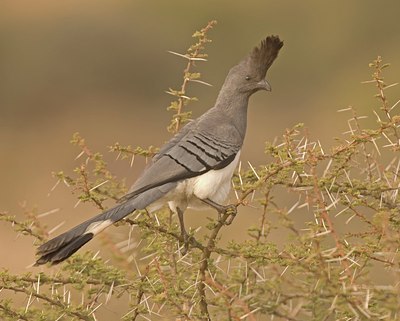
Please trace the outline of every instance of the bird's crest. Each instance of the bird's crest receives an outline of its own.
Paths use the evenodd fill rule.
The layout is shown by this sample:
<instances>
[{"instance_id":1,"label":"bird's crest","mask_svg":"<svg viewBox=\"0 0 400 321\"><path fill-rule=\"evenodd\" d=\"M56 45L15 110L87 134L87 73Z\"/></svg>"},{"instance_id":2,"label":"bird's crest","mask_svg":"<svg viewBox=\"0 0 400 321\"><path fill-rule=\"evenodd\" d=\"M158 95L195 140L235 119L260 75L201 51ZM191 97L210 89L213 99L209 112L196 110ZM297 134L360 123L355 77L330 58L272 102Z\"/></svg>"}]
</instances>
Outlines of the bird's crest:
<instances>
[{"instance_id":1,"label":"bird's crest","mask_svg":"<svg viewBox=\"0 0 400 321\"><path fill-rule=\"evenodd\" d=\"M283 47L283 43L278 36L268 36L267 38L261 41L261 44L253 49L245 60L251 70L256 73L261 77L259 78L264 78L268 69L276 58L280 49Z\"/></svg>"}]
</instances>

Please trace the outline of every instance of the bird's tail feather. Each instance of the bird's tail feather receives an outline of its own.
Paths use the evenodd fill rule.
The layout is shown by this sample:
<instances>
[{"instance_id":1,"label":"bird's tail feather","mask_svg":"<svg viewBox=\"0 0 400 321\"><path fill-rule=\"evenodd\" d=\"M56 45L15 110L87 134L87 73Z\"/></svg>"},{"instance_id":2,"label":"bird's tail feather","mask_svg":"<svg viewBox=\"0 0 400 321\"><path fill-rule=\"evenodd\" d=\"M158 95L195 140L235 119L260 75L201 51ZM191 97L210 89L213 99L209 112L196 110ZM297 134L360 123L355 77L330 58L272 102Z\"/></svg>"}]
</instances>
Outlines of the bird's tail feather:
<instances>
[{"instance_id":1,"label":"bird's tail feather","mask_svg":"<svg viewBox=\"0 0 400 321\"><path fill-rule=\"evenodd\" d=\"M135 210L134 202L127 201L112 208L82 223L68 231L54 238L39 246L37 253L40 257L36 260L36 265L44 264L48 262L55 264L59 263L66 259L74 253L85 244L88 242L97 234L114 223L120 220Z\"/></svg>"},{"instance_id":2,"label":"bird's tail feather","mask_svg":"<svg viewBox=\"0 0 400 321\"><path fill-rule=\"evenodd\" d=\"M51 252L47 252L45 255L40 252L37 253L42 256L36 261L36 265L40 265L49 262L56 264L62 262L73 254L78 250L85 244L92 239L94 235L91 233L87 233L76 237L64 245L57 248Z\"/></svg>"},{"instance_id":3,"label":"bird's tail feather","mask_svg":"<svg viewBox=\"0 0 400 321\"><path fill-rule=\"evenodd\" d=\"M36 265L44 264L48 262L55 264L59 263L66 259L88 242L97 234L114 223L119 221L134 211L145 208L162 197L177 185L177 182L171 182L145 191L140 194L128 199L112 208L107 210L100 214L80 224L68 231L54 238L39 246L37 253L40 256L36 262Z\"/></svg>"}]
</instances>

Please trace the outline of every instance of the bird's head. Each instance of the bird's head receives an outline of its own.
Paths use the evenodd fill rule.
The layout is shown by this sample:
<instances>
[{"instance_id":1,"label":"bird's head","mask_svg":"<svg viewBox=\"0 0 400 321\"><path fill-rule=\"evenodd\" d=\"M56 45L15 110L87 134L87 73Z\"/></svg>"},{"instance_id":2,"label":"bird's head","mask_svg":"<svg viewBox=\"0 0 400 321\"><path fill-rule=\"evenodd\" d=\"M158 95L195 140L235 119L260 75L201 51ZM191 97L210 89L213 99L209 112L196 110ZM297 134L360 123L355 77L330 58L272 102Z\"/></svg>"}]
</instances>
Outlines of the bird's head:
<instances>
[{"instance_id":1,"label":"bird's head","mask_svg":"<svg viewBox=\"0 0 400 321\"><path fill-rule=\"evenodd\" d=\"M226 79L225 84L233 87L241 93L245 93L250 95L260 90L264 90L271 91L271 87L265 78L267 71L277 56L279 51L282 47L283 43L278 36L269 36L262 41L260 45L256 47L238 64L231 69Z\"/></svg>"}]
</instances>

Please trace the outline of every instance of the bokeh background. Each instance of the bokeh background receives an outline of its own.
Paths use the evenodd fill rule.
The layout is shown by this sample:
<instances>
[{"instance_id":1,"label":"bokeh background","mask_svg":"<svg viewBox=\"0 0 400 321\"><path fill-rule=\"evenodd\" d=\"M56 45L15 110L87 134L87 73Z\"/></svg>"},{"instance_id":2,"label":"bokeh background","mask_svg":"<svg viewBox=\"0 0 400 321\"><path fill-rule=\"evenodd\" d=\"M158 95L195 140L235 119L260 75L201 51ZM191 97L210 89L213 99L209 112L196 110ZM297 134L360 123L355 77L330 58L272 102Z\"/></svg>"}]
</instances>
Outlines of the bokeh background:
<instances>
[{"instance_id":1,"label":"bokeh background","mask_svg":"<svg viewBox=\"0 0 400 321\"><path fill-rule=\"evenodd\" d=\"M265 162L264 149L265 141L272 141L290 127L300 122L305 123L311 137L318 138L327 149L347 128L348 115L336 113L338 109L354 106L374 124L371 110L378 104L373 97L374 87L360 82L370 78L369 62L379 55L392 64L386 73L388 82L400 81L400 27L398 23L400 1L256 1L147 1L143 0L107 1L75 0L67 1L11 1L3 0L0 5L0 210L21 218L25 207L41 213L58 208L59 212L43 220L49 229L64 221L63 231L97 212L92 206L83 204L75 208L76 200L65 186L60 185L50 193L56 181L50 173L60 170L71 171L78 163L73 161L79 151L68 143L74 132L80 132L94 151L104 152L111 169L121 178L126 177L129 186L144 166L140 160L131 168L128 162L115 161L115 154L109 154L107 146L117 142L124 145L159 146L171 135L166 130L171 114L165 110L172 98L164 92L170 87L175 88L180 85L185 61L167 53L168 49L183 53L192 42L191 34L215 18L219 23L210 35L214 42L207 48L209 62L197 64L204 80L215 86L209 87L193 84L189 92L200 100L190 106L196 117L212 106L227 71L267 34L279 34L286 44L267 76L273 88L272 93L258 93L250 100L249 127L241 161L249 161L255 166ZM6 224L0 223L0 266L19 272L29 271L28 265L34 261L34 246L29 238L17 237ZM224 230L224 237L245 237L244 227L256 223L259 217L257 211L243 210L233 225ZM200 213L192 212L187 215L188 224L197 227ZM397 87L387 93L393 102L400 97ZM99 243L88 247L99 249Z\"/></svg>"}]
</instances>

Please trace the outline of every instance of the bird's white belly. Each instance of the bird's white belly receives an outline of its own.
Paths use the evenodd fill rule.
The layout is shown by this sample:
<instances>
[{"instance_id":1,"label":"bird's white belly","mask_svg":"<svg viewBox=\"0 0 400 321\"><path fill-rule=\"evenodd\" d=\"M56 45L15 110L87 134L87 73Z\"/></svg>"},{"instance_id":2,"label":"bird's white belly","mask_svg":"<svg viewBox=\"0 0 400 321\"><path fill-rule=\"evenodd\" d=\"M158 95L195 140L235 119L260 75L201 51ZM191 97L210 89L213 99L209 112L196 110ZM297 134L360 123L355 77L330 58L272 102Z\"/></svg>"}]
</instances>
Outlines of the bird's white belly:
<instances>
[{"instance_id":1,"label":"bird's white belly","mask_svg":"<svg viewBox=\"0 0 400 321\"><path fill-rule=\"evenodd\" d=\"M188 207L197 209L207 207L200 199L209 199L218 204L223 204L227 197L231 188L231 179L240 157L240 150L233 161L227 166L219 170L211 170L199 176L188 179L178 183L177 187L174 190L167 194L168 202L171 209L174 210L178 207L183 210Z\"/></svg>"}]
</instances>

